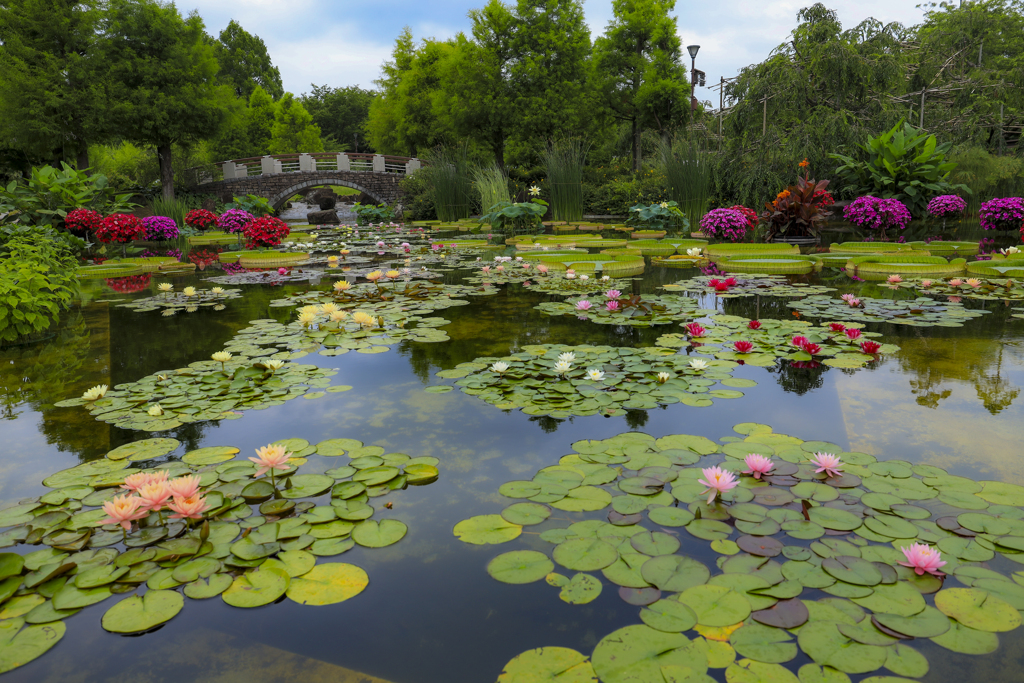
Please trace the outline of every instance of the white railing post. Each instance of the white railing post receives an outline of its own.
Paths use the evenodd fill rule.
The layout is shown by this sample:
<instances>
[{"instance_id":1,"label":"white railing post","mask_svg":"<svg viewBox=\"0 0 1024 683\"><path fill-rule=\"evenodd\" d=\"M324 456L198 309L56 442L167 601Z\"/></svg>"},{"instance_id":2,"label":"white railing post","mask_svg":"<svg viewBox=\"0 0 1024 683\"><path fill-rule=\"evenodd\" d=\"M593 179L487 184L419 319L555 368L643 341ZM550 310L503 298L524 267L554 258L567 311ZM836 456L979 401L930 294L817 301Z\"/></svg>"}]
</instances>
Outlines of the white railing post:
<instances>
[{"instance_id":1,"label":"white railing post","mask_svg":"<svg viewBox=\"0 0 1024 683\"><path fill-rule=\"evenodd\" d=\"M274 173L282 173L283 171L283 164L281 160L275 160L274 163Z\"/></svg>"},{"instance_id":2,"label":"white railing post","mask_svg":"<svg viewBox=\"0 0 1024 683\"><path fill-rule=\"evenodd\" d=\"M337 170L342 171L351 171L351 162L347 154L343 153L339 153L336 158L337 160Z\"/></svg>"},{"instance_id":3,"label":"white railing post","mask_svg":"<svg viewBox=\"0 0 1024 683\"><path fill-rule=\"evenodd\" d=\"M316 163L309 153L303 153L299 155L299 171L316 171Z\"/></svg>"},{"instance_id":4,"label":"white railing post","mask_svg":"<svg viewBox=\"0 0 1024 683\"><path fill-rule=\"evenodd\" d=\"M279 172L278 169L279 164L271 155L264 155L261 159L261 174L266 175L272 174Z\"/></svg>"},{"instance_id":5,"label":"white railing post","mask_svg":"<svg viewBox=\"0 0 1024 683\"><path fill-rule=\"evenodd\" d=\"M385 166L385 157L379 154L375 154L372 161L372 168L373 172L378 173L383 173L386 171Z\"/></svg>"},{"instance_id":6,"label":"white railing post","mask_svg":"<svg viewBox=\"0 0 1024 683\"><path fill-rule=\"evenodd\" d=\"M415 158L411 158L405 165L405 175L411 175L421 168L421 162Z\"/></svg>"},{"instance_id":7,"label":"white railing post","mask_svg":"<svg viewBox=\"0 0 1024 683\"><path fill-rule=\"evenodd\" d=\"M227 161L222 163L223 176L225 180L234 179L236 178L236 166L233 161Z\"/></svg>"}]
</instances>

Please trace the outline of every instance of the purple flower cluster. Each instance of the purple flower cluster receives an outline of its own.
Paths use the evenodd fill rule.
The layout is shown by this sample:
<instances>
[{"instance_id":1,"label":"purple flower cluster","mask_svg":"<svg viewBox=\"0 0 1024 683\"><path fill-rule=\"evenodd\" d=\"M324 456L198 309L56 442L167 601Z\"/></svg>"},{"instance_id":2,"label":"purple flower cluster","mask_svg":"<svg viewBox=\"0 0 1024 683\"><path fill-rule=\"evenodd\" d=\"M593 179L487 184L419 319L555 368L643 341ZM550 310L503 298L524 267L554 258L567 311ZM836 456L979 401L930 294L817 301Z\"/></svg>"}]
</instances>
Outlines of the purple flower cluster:
<instances>
[{"instance_id":1,"label":"purple flower cluster","mask_svg":"<svg viewBox=\"0 0 1024 683\"><path fill-rule=\"evenodd\" d=\"M879 230L884 236L885 230L893 228L901 230L906 228L911 221L911 215L905 204L894 198L883 199L867 196L857 198L844 209L844 218L855 225L867 229Z\"/></svg>"},{"instance_id":2,"label":"purple flower cluster","mask_svg":"<svg viewBox=\"0 0 1024 683\"><path fill-rule=\"evenodd\" d=\"M179 234L179 230L174 220L168 217L160 216L153 216L144 218L142 222L145 228L145 232L144 239L153 241L161 241L176 238Z\"/></svg>"},{"instance_id":3,"label":"purple flower cluster","mask_svg":"<svg viewBox=\"0 0 1024 683\"><path fill-rule=\"evenodd\" d=\"M247 224L254 220L254 216L246 211L239 209L231 209L221 214L218 220L218 225L223 228L225 232L232 233L242 232Z\"/></svg>"},{"instance_id":4,"label":"purple flower cluster","mask_svg":"<svg viewBox=\"0 0 1024 683\"><path fill-rule=\"evenodd\" d=\"M966 210L967 206L965 200L956 195L942 195L936 197L929 201L927 208L929 214L935 217L946 217L961 214Z\"/></svg>"},{"instance_id":5,"label":"purple flower cluster","mask_svg":"<svg viewBox=\"0 0 1024 683\"><path fill-rule=\"evenodd\" d=\"M700 221L701 232L710 238L725 239L735 242L743 239L749 227L748 218L735 209L720 208L708 212Z\"/></svg>"},{"instance_id":6,"label":"purple flower cluster","mask_svg":"<svg viewBox=\"0 0 1024 683\"><path fill-rule=\"evenodd\" d=\"M1024 199L1017 197L995 198L981 204L979 215L980 224L983 229L1008 230L1020 229L1024 223Z\"/></svg>"}]
</instances>

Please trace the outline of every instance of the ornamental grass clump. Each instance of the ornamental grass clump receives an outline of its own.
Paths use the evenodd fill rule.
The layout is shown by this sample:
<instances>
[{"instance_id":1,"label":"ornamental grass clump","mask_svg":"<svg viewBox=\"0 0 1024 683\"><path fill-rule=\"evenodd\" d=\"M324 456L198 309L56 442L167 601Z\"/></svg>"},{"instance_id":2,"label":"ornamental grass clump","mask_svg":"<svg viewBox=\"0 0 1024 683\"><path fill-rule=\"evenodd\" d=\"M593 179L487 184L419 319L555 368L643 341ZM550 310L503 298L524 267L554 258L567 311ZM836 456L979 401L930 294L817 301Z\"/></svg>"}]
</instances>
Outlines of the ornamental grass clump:
<instances>
[{"instance_id":1,"label":"ornamental grass clump","mask_svg":"<svg viewBox=\"0 0 1024 683\"><path fill-rule=\"evenodd\" d=\"M750 226L750 222L747 216L735 209L719 208L711 211L704 215L700 222L701 233L710 238L728 240L732 242L738 242L743 240Z\"/></svg>"},{"instance_id":2,"label":"ornamental grass clump","mask_svg":"<svg viewBox=\"0 0 1024 683\"><path fill-rule=\"evenodd\" d=\"M986 230L1001 230L1005 231L1021 229L1024 224L1024 199L1017 197L1009 197L1007 198L995 198L981 204L979 212L979 219L981 227Z\"/></svg>"},{"instance_id":3,"label":"ornamental grass clump","mask_svg":"<svg viewBox=\"0 0 1024 683\"><path fill-rule=\"evenodd\" d=\"M868 196L858 198L848 205L844 211L844 218L853 224L865 229L878 230L882 238L886 238L886 229L904 230L911 221L911 215L908 209L901 201L891 198L884 199Z\"/></svg>"},{"instance_id":4,"label":"ornamental grass clump","mask_svg":"<svg viewBox=\"0 0 1024 683\"><path fill-rule=\"evenodd\" d=\"M179 237L179 230L177 225L174 220L168 217L160 216L152 216L143 219L142 222L145 228L145 239L153 241L163 241L173 239Z\"/></svg>"}]
</instances>

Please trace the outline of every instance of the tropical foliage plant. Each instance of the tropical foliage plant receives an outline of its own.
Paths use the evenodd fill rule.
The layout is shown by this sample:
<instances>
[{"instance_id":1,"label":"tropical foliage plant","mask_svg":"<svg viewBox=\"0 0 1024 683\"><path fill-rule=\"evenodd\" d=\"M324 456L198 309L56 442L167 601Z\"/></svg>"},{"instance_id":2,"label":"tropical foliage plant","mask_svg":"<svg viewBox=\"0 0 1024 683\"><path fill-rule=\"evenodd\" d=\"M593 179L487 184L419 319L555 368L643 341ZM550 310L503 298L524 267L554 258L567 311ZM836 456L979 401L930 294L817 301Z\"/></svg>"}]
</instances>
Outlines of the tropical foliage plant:
<instances>
[{"instance_id":1,"label":"tropical foliage plant","mask_svg":"<svg viewBox=\"0 0 1024 683\"><path fill-rule=\"evenodd\" d=\"M636 225L640 225L648 229L662 231L672 228L678 228L684 231L690 230L690 223L688 217L683 213L676 201L670 201L647 205L637 204L629 208L627 222Z\"/></svg>"},{"instance_id":2,"label":"tropical foliage plant","mask_svg":"<svg viewBox=\"0 0 1024 683\"><path fill-rule=\"evenodd\" d=\"M774 201L765 203L766 210L762 215L762 221L766 227L766 239L770 240L776 237L817 237L822 224L831 213L825 206L825 195L822 191L828 187L830 180L817 181L798 176L797 184L789 187L779 193Z\"/></svg>"},{"instance_id":3,"label":"tropical foliage plant","mask_svg":"<svg viewBox=\"0 0 1024 683\"><path fill-rule=\"evenodd\" d=\"M481 217L481 222L490 224L494 230L500 230L511 234L542 229L542 218L547 211L548 203L540 199L534 199L529 202L513 203L509 201L503 201L494 205L489 212Z\"/></svg>"},{"instance_id":4,"label":"tropical foliage plant","mask_svg":"<svg viewBox=\"0 0 1024 683\"><path fill-rule=\"evenodd\" d=\"M62 162L60 170L50 165L33 168L28 178L20 181L12 181L5 187L0 187L0 223L9 222L31 225L62 226L68 213L76 209L83 208L105 213L128 211L135 206L126 193L118 196L102 174L90 175Z\"/></svg>"},{"instance_id":5,"label":"tropical foliage plant","mask_svg":"<svg viewBox=\"0 0 1024 683\"><path fill-rule=\"evenodd\" d=\"M390 207L384 204L375 205L366 205L359 203L355 203L353 209L357 216L357 221L359 225L364 225L376 223L382 223L391 222L394 218L394 210Z\"/></svg>"},{"instance_id":6,"label":"tropical foliage plant","mask_svg":"<svg viewBox=\"0 0 1024 683\"><path fill-rule=\"evenodd\" d=\"M0 247L0 343L9 342L46 330L60 313L69 307L77 285L74 255L64 244L48 238L44 230L33 228L22 228L17 236L13 237Z\"/></svg>"}]
</instances>

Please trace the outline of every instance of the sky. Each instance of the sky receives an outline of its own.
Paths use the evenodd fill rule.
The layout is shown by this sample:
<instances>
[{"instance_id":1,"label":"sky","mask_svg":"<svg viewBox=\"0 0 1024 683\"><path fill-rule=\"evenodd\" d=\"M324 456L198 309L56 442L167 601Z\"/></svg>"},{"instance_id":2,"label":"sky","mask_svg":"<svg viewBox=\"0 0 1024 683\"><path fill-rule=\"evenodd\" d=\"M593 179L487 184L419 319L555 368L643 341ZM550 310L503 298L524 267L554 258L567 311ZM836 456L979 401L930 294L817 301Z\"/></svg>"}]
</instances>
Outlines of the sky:
<instances>
[{"instance_id":1,"label":"sky","mask_svg":"<svg viewBox=\"0 0 1024 683\"><path fill-rule=\"evenodd\" d=\"M216 36L232 18L265 41L274 64L280 69L285 90L298 94L309 91L312 83L337 87L354 85L369 89L379 76L381 63L388 60L396 38L404 26L410 27L416 40L427 38L445 39L470 29L468 10L484 6L485 0L234 0L177 0L177 5L183 14L195 8L204 19L208 32ZM682 45L700 44L696 66L707 74L707 86L718 83L720 77L734 77L743 66L763 61L775 47L786 41L795 24L798 9L813 4L813 0L717 0L707 1L677 0L675 13ZM826 0L825 5L837 11L844 27L851 27L868 17L910 25L921 22L923 11L917 8L918 0ZM612 0L584 0L585 17L593 39L602 33L612 17ZM717 91L698 87L697 98L718 103Z\"/></svg>"}]
</instances>

